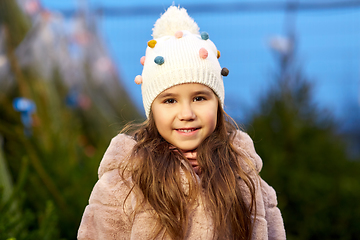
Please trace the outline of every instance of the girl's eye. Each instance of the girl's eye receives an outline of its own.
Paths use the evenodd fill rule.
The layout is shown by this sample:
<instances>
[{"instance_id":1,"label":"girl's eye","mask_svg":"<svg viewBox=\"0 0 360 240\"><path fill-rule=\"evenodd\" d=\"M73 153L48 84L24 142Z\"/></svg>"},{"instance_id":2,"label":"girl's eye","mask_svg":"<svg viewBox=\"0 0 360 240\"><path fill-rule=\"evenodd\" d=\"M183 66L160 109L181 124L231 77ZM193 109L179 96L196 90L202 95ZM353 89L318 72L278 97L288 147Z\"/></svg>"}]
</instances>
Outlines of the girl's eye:
<instances>
[{"instance_id":1,"label":"girl's eye","mask_svg":"<svg viewBox=\"0 0 360 240\"><path fill-rule=\"evenodd\" d=\"M176 100L174 99L168 99L164 100L164 103L167 104L172 104L176 102Z\"/></svg>"},{"instance_id":2,"label":"girl's eye","mask_svg":"<svg viewBox=\"0 0 360 240\"><path fill-rule=\"evenodd\" d=\"M205 98L201 96L198 96L194 98L194 101L202 101L207 100Z\"/></svg>"}]
</instances>

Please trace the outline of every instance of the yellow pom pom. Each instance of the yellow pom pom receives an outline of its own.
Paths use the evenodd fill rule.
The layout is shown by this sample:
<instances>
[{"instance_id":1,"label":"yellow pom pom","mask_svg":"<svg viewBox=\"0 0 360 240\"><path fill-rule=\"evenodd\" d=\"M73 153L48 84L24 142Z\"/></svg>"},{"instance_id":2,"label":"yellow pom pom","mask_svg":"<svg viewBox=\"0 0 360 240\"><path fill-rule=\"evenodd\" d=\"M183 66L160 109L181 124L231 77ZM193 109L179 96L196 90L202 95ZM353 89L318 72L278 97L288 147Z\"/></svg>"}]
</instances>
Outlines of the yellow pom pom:
<instances>
[{"instance_id":1,"label":"yellow pom pom","mask_svg":"<svg viewBox=\"0 0 360 240\"><path fill-rule=\"evenodd\" d=\"M150 48L154 48L157 42L156 40L150 40L149 42L148 40L148 45Z\"/></svg>"},{"instance_id":2,"label":"yellow pom pom","mask_svg":"<svg viewBox=\"0 0 360 240\"><path fill-rule=\"evenodd\" d=\"M219 59L221 55L220 51L218 49L217 51L217 58Z\"/></svg>"}]
</instances>

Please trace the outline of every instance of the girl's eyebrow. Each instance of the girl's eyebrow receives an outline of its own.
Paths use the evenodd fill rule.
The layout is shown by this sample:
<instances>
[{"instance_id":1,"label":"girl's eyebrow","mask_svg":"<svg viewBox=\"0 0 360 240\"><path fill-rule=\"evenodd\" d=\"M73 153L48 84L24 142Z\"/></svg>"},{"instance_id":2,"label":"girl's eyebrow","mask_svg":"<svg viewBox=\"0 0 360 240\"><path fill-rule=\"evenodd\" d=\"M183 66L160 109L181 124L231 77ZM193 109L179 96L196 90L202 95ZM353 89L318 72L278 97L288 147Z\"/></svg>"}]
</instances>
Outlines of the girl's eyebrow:
<instances>
[{"instance_id":1,"label":"girl's eyebrow","mask_svg":"<svg viewBox=\"0 0 360 240\"><path fill-rule=\"evenodd\" d=\"M161 98L174 97L179 95L174 93L168 92L167 93L163 93L158 95L158 98Z\"/></svg>"},{"instance_id":2,"label":"girl's eyebrow","mask_svg":"<svg viewBox=\"0 0 360 240\"><path fill-rule=\"evenodd\" d=\"M212 95L212 91L210 90L200 90L198 91L192 92L189 94L194 95L208 95L206 96ZM179 96L179 94L170 92L165 92L160 94L159 93L158 98L162 98L175 97Z\"/></svg>"},{"instance_id":3,"label":"girl's eyebrow","mask_svg":"<svg viewBox=\"0 0 360 240\"><path fill-rule=\"evenodd\" d=\"M208 90L199 90L201 91L197 91L192 94L194 95L211 95L212 93L212 91Z\"/></svg>"}]
</instances>

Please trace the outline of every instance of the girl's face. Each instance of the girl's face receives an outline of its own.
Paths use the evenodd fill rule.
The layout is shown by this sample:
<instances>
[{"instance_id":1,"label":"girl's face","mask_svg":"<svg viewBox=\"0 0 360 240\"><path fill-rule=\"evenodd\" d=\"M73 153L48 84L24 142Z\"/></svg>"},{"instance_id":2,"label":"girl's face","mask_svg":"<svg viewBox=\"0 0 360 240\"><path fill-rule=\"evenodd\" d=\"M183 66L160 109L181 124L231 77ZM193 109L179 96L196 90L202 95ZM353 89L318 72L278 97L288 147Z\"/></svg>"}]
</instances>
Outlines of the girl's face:
<instances>
[{"instance_id":1,"label":"girl's face","mask_svg":"<svg viewBox=\"0 0 360 240\"><path fill-rule=\"evenodd\" d=\"M157 129L161 136L168 142L183 151L188 151L196 149L204 139L205 139L215 130L217 122L218 98L210 88L202 84L194 83L188 83L174 86L166 90L159 94L152 104L152 112Z\"/></svg>"}]
</instances>

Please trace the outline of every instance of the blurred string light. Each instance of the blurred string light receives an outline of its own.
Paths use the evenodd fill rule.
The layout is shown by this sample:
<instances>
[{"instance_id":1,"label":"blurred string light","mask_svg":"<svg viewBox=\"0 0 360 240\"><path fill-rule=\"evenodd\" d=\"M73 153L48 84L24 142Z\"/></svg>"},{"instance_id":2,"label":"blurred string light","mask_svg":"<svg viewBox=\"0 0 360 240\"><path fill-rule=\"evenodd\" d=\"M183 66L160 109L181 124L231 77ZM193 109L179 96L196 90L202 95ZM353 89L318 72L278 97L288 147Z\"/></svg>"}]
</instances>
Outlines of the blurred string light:
<instances>
[{"instance_id":1,"label":"blurred string light","mask_svg":"<svg viewBox=\"0 0 360 240\"><path fill-rule=\"evenodd\" d=\"M37 0L27 0L24 2L25 3L20 5L24 7L23 8L28 15L33 16L41 11L42 8L40 2Z\"/></svg>"},{"instance_id":2,"label":"blurred string light","mask_svg":"<svg viewBox=\"0 0 360 240\"><path fill-rule=\"evenodd\" d=\"M73 109L78 108L80 108L84 110L88 110L91 107L92 103L91 99L87 96L81 93L81 92L78 88L74 87L72 88L71 88L67 95L65 100L68 107Z\"/></svg>"},{"instance_id":3,"label":"blurred string light","mask_svg":"<svg viewBox=\"0 0 360 240\"><path fill-rule=\"evenodd\" d=\"M4 66L7 62L7 61L6 57L2 54L0 54L0 68Z\"/></svg>"},{"instance_id":4,"label":"blurred string light","mask_svg":"<svg viewBox=\"0 0 360 240\"><path fill-rule=\"evenodd\" d=\"M4 40L5 33L4 35L5 29L3 28L1 29L0 30L0 79L4 78L7 67L8 63L8 60L5 53L5 38Z\"/></svg>"},{"instance_id":5,"label":"blurred string light","mask_svg":"<svg viewBox=\"0 0 360 240\"><path fill-rule=\"evenodd\" d=\"M33 123L32 114L36 111L36 107L35 103L31 100L26 98L15 98L13 101L13 108L17 111L21 113L21 121L24 127L24 134L27 136L31 136L32 132L32 127Z\"/></svg>"},{"instance_id":6,"label":"blurred string light","mask_svg":"<svg viewBox=\"0 0 360 240\"><path fill-rule=\"evenodd\" d=\"M281 36L273 36L269 41L269 45L272 49L281 54L284 55L288 54L292 49L293 47L292 41L287 37Z\"/></svg>"}]
</instances>

